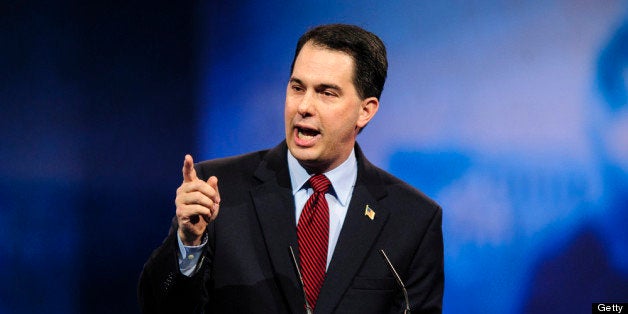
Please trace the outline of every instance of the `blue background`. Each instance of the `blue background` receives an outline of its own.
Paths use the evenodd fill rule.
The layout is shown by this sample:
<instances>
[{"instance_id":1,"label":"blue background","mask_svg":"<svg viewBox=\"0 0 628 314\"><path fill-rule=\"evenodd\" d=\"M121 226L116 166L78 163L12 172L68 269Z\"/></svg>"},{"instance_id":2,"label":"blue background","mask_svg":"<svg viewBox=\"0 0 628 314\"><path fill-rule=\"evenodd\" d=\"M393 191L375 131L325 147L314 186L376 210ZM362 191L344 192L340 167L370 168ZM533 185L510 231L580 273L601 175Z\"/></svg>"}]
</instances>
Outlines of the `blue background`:
<instances>
[{"instance_id":1,"label":"blue background","mask_svg":"<svg viewBox=\"0 0 628 314\"><path fill-rule=\"evenodd\" d=\"M0 313L137 313L135 286L144 261L167 234L184 154L192 153L197 160L232 155L273 146L283 139L283 96L296 40L308 27L329 22L357 23L379 35L388 46L390 68L378 115L358 138L369 159L429 194L443 206L446 268L445 313L588 313L591 302L628 302L628 174L628 114L625 76L628 60L628 12L624 1L446 1L375 1L263 2L243 1L219 2L59 1L55 3L8 1L0 6Z\"/></svg>"}]
</instances>

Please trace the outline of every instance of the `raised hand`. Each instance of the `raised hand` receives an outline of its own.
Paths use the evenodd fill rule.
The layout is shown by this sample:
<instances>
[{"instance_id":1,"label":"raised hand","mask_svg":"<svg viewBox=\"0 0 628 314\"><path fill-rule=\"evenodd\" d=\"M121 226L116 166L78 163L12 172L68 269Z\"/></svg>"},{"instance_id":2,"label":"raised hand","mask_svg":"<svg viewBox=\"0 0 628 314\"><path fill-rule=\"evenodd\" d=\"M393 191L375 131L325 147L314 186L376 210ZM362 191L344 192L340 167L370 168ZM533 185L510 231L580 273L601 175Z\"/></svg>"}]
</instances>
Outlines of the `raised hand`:
<instances>
[{"instance_id":1,"label":"raised hand","mask_svg":"<svg viewBox=\"0 0 628 314\"><path fill-rule=\"evenodd\" d=\"M179 235L184 245L194 246L201 244L202 236L205 231L208 224L216 219L219 211L220 197L218 189L218 177L212 176L205 181L201 180L197 177L192 156L187 154L185 157L182 171L183 175L183 181L181 185L177 190L175 202L176 206L176 213L179 229L178 228Z\"/></svg>"}]
</instances>

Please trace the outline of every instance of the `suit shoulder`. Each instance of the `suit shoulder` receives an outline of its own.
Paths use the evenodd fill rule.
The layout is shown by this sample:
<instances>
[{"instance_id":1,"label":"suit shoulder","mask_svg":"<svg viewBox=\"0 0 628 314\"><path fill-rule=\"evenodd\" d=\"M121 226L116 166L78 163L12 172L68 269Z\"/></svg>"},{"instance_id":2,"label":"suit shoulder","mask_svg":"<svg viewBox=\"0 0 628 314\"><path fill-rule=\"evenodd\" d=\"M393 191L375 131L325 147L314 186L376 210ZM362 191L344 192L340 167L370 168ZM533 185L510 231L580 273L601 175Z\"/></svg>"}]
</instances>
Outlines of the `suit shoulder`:
<instances>
[{"instance_id":1,"label":"suit shoulder","mask_svg":"<svg viewBox=\"0 0 628 314\"><path fill-rule=\"evenodd\" d=\"M227 175L232 176L235 174L249 174L253 173L268 151L269 150L262 150L234 156L206 160L195 164L195 168L200 179L206 180L208 178L213 175L218 176L218 177Z\"/></svg>"},{"instance_id":2,"label":"suit shoulder","mask_svg":"<svg viewBox=\"0 0 628 314\"><path fill-rule=\"evenodd\" d=\"M420 190L388 172L381 169L377 168L378 173L390 196L398 202L409 205L408 207L429 209L433 211L441 211L441 208L439 204Z\"/></svg>"}]
</instances>

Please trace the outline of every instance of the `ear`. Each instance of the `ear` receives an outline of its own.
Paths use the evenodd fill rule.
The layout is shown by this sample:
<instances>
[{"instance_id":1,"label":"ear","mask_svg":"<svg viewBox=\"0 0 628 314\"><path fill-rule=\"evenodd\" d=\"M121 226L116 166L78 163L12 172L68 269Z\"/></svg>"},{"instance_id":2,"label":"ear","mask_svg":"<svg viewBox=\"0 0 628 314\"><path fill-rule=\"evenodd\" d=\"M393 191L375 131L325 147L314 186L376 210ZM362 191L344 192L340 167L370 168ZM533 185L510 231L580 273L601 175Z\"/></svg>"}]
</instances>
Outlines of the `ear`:
<instances>
[{"instance_id":1,"label":"ear","mask_svg":"<svg viewBox=\"0 0 628 314\"><path fill-rule=\"evenodd\" d=\"M378 98L374 97L370 97L363 100L360 105L360 110L357 125L360 129L364 128L377 112L379 106L379 102Z\"/></svg>"}]
</instances>

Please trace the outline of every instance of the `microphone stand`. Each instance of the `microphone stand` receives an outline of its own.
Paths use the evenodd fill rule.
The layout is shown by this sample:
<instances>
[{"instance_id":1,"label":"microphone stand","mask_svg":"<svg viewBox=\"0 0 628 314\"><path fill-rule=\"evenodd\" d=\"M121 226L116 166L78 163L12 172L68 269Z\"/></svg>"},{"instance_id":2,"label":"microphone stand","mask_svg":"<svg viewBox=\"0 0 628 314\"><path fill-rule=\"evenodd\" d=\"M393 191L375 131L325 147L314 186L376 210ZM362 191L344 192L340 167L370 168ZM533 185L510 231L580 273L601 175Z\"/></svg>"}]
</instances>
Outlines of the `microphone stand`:
<instances>
[{"instance_id":1,"label":"microphone stand","mask_svg":"<svg viewBox=\"0 0 628 314\"><path fill-rule=\"evenodd\" d=\"M307 297L303 280L295 254L293 249L292 246L289 246L290 253L292 258L293 265L296 271L297 276L300 282L305 300L304 305L305 303L306 314L313 314L313 311L307 299Z\"/></svg>"},{"instance_id":2,"label":"microphone stand","mask_svg":"<svg viewBox=\"0 0 628 314\"><path fill-rule=\"evenodd\" d=\"M404 297L405 303L405 308L403 312L405 314L411 314L408 295L406 288L403 282L395 269L393 265L386 254L383 249L380 252L386 263L401 289Z\"/></svg>"}]
</instances>

